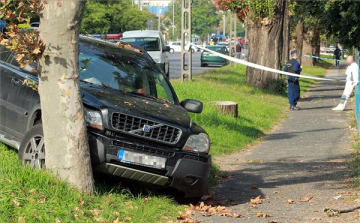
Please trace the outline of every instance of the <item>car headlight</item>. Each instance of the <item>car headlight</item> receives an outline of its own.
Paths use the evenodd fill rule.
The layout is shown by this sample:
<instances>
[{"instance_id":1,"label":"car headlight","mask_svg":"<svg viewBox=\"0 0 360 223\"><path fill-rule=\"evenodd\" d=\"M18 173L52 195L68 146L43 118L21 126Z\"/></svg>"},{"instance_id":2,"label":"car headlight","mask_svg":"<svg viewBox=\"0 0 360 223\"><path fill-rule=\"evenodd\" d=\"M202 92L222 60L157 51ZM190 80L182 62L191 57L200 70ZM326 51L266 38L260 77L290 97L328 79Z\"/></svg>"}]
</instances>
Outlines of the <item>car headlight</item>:
<instances>
[{"instance_id":1,"label":"car headlight","mask_svg":"<svg viewBox=\"0 0 360 223\"><path fill-rule=\"evenodd\" d=\"M89 109L84 107L84 109L86 125L93 128L101 130L104 130L102 119L102 117L100 111L97 111Z\"/></svg>"},{"instance_id":2,"label":"car headlight","mask_svg":"<svg viewBox=\"0 0 360 223\"><path fill-rule=\"evenodd\" d=\"M208 153L210 148L210 140L207 134L201 133L197 135L191 135L188 139L184 147L183 146L183 150L188 151L201 152Z\"/></svg>"}]
</instances>

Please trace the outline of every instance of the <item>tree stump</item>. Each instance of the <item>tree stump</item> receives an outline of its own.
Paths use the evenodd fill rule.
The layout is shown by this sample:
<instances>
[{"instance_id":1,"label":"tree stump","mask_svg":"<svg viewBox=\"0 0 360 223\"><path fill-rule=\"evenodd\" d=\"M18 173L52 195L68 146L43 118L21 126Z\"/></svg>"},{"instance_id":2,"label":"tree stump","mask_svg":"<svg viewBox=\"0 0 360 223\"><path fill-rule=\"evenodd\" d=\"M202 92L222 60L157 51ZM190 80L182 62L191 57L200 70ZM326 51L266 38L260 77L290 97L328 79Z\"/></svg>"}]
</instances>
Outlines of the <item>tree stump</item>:
<instances>
[{"instance_id":1,"label":"tree stump","mask_svg":"<svg viewBox=\"0 0 360 223\"><path fill-rule=\"evenodd\" d=\"M229 114L236 118L237 116L238 118L238 103L230 101L213 101L212 104L216 105L221 115L222 114Z\"/></svg>"}]
</instances>

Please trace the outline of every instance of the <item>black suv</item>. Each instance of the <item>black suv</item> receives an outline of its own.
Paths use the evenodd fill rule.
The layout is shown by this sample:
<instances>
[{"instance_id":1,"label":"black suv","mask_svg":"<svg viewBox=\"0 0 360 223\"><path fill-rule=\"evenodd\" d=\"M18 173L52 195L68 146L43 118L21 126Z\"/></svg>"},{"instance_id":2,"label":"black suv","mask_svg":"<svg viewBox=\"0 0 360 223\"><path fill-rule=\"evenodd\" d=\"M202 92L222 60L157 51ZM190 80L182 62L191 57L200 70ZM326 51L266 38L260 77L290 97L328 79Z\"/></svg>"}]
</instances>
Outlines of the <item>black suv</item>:
<instances>
[{"instance_id":1,"label":"black suv","mask_svg":"<svg viewBox=\"0 0 360 223\"><path fill-rule=\"evenodd\" d=\"M162 187L172 187L184 193L186 197L198 197L204 194L211 164L211 157L208 153L210 148L210 140L205 130L191 120L188 112L200 113L202 109L202 103L198 101L189 99L180 103L170 83L148 54L136 46L121 48L112 43L88 37L80 36L80 49L79 62L81 91L83 98L85 117L87 124L92 164L94 171ZM32 68L19 68L13 53L4 48L0 48L0 74L1 78L0 87L0 141L18 149L20 160L36 168L41 168L45 162L45 148L34 149L31 140L39 144L43 142L39 93L28 86L22 84L26 78L37 83L37 77ZM36 152L38 156L31 156Z\"/></svg>"}]
</instances>

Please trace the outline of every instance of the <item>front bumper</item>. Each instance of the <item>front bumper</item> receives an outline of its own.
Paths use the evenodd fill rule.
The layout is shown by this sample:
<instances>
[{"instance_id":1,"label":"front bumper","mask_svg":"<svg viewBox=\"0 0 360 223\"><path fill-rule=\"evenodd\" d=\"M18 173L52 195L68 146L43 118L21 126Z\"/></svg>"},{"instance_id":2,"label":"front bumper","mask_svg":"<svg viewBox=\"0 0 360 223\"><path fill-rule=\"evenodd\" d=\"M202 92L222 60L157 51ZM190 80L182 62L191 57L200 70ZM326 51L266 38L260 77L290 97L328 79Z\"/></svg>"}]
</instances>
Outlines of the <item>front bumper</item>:
<instances>
[{"instance_id":1,"label":"front bumper","mask_svg":"<svg viewBox=\"0 0 360 223\"><path fill-rule=\"evenodd\" d=\"M88 131L92 164L96 172L100 172L140 182L164 187L169 186L178 190L184 193L185 197L199 197L204 193L206 188L211 164L211 156L206 154L200 154L185 152L175 148L162 148L158 145L151 146L151 144L139 143L139 140L131 140L131 137L117 138L111 138L99 133ZM160 169L128 163L122 163L117 158L117 154L120 149L155 156L163 157L167 159L165 169Z\"/></svg>"}]
</instances>

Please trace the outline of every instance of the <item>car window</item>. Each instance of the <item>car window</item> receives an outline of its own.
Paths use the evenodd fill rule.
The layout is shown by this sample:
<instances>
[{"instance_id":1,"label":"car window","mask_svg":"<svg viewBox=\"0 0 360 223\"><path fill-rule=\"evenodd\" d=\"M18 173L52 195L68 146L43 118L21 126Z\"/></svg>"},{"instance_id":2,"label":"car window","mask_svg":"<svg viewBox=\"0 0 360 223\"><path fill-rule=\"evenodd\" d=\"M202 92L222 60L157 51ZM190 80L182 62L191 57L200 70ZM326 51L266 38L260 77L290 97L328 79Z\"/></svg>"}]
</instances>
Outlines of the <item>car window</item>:
<instances>
[{"instance_id":1,"label":"car window","mask_svg":"<svg viewBox=\"0 0 360 223\"><path fill-rule=\"evenodd\" d=\"M4 46L0 46L0 61L6 62L5 61L6 59L10 54L11 53L10 50L9 50L5 47Z\"/></svg>"},{"instance_id":2,"label":"car window","mask_svg":"<svg viewBox=\"0 0 360 223\"><path fill-rule=\"evenodd\" d=\"M142 48L147 51L160 51L161 44L160 43L160 39L156 37L129 37L127 38L122 38L121 41L124 42L128 43L133 44Z\"/></svg>"},{"instance_id":3,"label":"car window","mask_svg":"<svg viewBox=\"0 0 360 223\"><path fill-rule=\"evenodd\" d=\"M222 53L226 52L226 47L216 46L209 46L205 47L216 52L218 52Z\"/></svg>"},{"instance_id":4,"label":"car window","mask_svg":"<svg viewBox=\"0 0 360 223\"><path fill-rule=\"evenodd\" d=\"M124 93L138 95L136 96L151 98L155 100L165 100L174 103L174 96L170 87L161 72L152 62L152 61L145 58L143 54L137 53L131 50L111 47L95 47L85 43L80 45L79 65L80 75L80 79L84 82L118 90Z\"/></svg>"}]
</instances>

